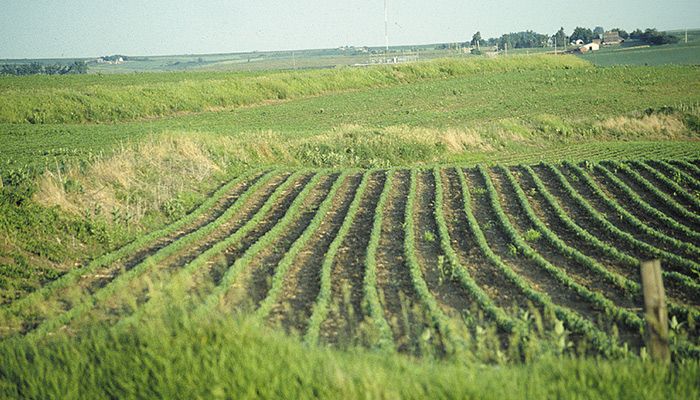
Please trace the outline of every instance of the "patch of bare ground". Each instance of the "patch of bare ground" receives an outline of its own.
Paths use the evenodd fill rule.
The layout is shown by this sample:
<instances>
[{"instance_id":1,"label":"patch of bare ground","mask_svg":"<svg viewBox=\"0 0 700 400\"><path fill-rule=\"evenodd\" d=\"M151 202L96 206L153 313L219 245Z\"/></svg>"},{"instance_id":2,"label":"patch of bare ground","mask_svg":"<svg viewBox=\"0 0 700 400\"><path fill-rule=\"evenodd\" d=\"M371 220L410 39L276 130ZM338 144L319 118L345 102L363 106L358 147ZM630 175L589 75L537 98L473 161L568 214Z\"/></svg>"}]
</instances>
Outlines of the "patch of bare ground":
<instances>
[{"instance_id":1,"label":"patch of bare ground","mask_svg":"<svg viewBox=\"0 0 700 400\"><path fill-rule=\"evenodd\" d=\"M370 176L358 209L353 222L335 257L332 268L331 293L331 306L326 320L321 324L320 335L322 342L332 344L342 344L355 342L358 335L358 328L364 317L362 309L364 270L366 251L369 241L375 211L386 177L385 172L375 172Z\"/></svg>"},{"instance_id":2,"label":"patch of bare ground","mask_svg":"<svg viewBox=\"0 0 700 400\"><path fill-rule=\"evenodd\" d=\"M342 225L361 179L360 174L348 178L333 200L333 205L323 219L320 225L311 237L306 247L299 252L287 274L284 287L280 294L276 304L271 311L269 319L272 324L281 326L288 332L302 335L305 331L320 289L320 277L323 258Z\"/></svg>"},{"instance_id":3,"label":"patch of bare ground","mask_svg":"<svg viewBox=\"0 0 700 400\"><path fill-rule=\"evenodd\" d=\"M657 219L646 214L641 208L636 206L632 199L625 192L619 188L598 170L594 170L590 175L600 188L622 207L648 226L666 235L688 243L697 244L695 240L687 235L681 230L676 230L661 222ZM657 201L647 202L650 206L669 216L661 207L666 207ZM640 192L636 191L637 195Z\"/></svg>"},{"instance_id":4,"label":"patch of bare ground","mask_svg":"<svg viewBox=\"0 0 700 400\"><path fill-rule=\"evenodd\" d=\"M615 209L607 204L601 199L594 192L576 173L566 166L560 168L561 173L565 176L571 185L593 208L603 215L614 225L621 230L630 234L639 241L647 243L655 247L666 251L678 253L678 249L669 244L664 243L654 237L642 232L625 218L617 213Z\"/></svg>"},{"instance_id":5,"label":"patch of bare ground","mask_svg":"<svg viewBox=\"0 0 700 400\"><path fill-rule=\"evenodd\" d=\"M543 237L527 241L530 246L549 262L563 271L579 284L594 292L598 292L613 302L616 306L636 312L642 298L633 299L626 295L624 290L615 286L597 274L563 253ZM518 202L516 193L501 172L491 170L490 176L499 196L499 200L513 227L524 237L531 228L534 232L534 227L530 222L525 211Z\"/></svg>"},{"instance_id":6,"label":"patch of bare ground","mask_svg":"<svg viewBox=\"0 0 700 400\"><path fill-rule=\"evenodd\" d=\"M450 273L448 264L440 247L440 241L435 214L435 181L432 171L418 171L416 179L416 191L414 205L411 215L414 219L416 256L421 267L423 277L429 289L439 303L444 312L452 318L461 319L464 313L469 312L472 305L469 294Z\"/></svg>"},{"instance_id":7,"label":"patch of bare ground","mask_svg":"<svg viewBox=\"0 0 700 400\"><path fill-rule=\"evenodd\" d=\"M295 241L300 237L314 218L319 208L328 195L339 174L332 174L326 178L322 184L313 189L287 228L268 246L253 258L241 273L227 293L223 302L231 307L239 307L245 310L249 311L257 307L266 296L271 284L271 280L279 263ZM347 179L342 185L340 191L347 190L348 182Z\"/></svg>"},{"instance_id":8,"label":"patch of bare ground","mask_svg":"<svg viewBox=\"0 0 700 400\"><path fill-rule=\"evenodd\" d=\"M541 221L561 239L570 246L578 250L582 253L593 258L608 269L636 282L641 284L641 279L636 269L632 269L616 260L594 244L581 239L574 230L570 229L558 216L554 208L537 189L532 178L528 172L516 167L510 170L525 193L529 203L535 213ZM566 208L562 206L562 211L567 212ZM574 220L574 216L569 215L570 219Z\"/></svg>"},{"instance_id":9,"label":"patch of bare ground","mask_svg":"<svg viewBox=\"0 0 700 400\"><path fill-rule=\"evenodd\" d=\"M512 283L505 278L500 271L487 260L481 252L469 229L466 215L464 209L464 199L462 193L457 170L451 168L440 171L444 190L443 207L448 230L453 248L456 252L462 265L481 288L493 301L496 305L513 314L513 310L517 308L527 309L529 301L525 295Z\"/></svg>"},{"instance_id":10,"label":"patch of bare ground","mask_svg":"<svg viewBox=\"0 0 700 400\"><path fill-rule=\"evenodd\" d=\"M690 202L677 194L671 186L656 177L651 173L633 162L627 164L649 182L657 188L672 198L678 203L689 211L700 215L700 209Z\"/></svg>"},{"instance_id":11,"label":"patch of bare ground","mask_svg":"<svg viewBox=\"0 0 700 400\"><path fill-rule=\"evenodd\" d=\"M604 162L600 164L614 174L640 196L640 198L648 203L648 204L672 218L679 223L684 225L696 231L700 231L700 224L692 220L687 218L669 205L667 201L645 188L634 180L626 171L617 169L613 166Z\"/></svg>"},{"instance_id":12,"label":"patch of bare ground","mask_svg":"<svg viewBox=\"0 0 700 400\"><path fill-rule=\"evenodd\" d=\"M650 257L648 254L642 254L635 248L628 243L617 237L614 233L607 230L594 220L583 208L579 206L571 196L567 194L558 182L556 177L544 167L537 166L533 168L550 192L558 201L562 208L580 227L609 245L615 247L620 251L637 258ZM670 280L665 282L668 295L672 298L676 299L682 302L691 302L693 297L687 293L685 288ZM631 278L637 275L637 269L632 270L625 268ZM639 281L640 277L635 280Z\"/></svg>"},{"instance_id":13,"label":"patch of bare ground","mask_svg":"<svg viewBox=\"0 0 700 400\"><path fill-rule=\"evenodd\" d=\"M409 171L397 171L394 175L392 185L383 214L383 222L376 256L377 266L377 285L385 317L392 330L396 347L400 351L409 351L413 345L412 331L424 322L415 320L425 313L425 309L418 299L404 255L404 217L409 189Z\"/></svg>"},{"instance_id":14,"label":"patch of bare ground","mask_svg":"<svg viewBox=\"0 0 700 400\"><path fill-rule=\"evenodd\" d=\"M554 303L572 310L602 327L606 325L604 310L600 309L595 305L565 286L558 282L532 260L519 253L508 238L504 228L499 222L490 202L483 178L476 169L465 169L465 175L473 195L473 206L474 214L485 235L490 247L502 260L508 266L525 280L533 289L548 294Z\"/></svg>"},{"instance_id":15,"label":"patch of bare ground","mask_svg":"<svg viewBox=\"0 0 700 400\"><path fill-rule=\"evenodd\" d=\"M279 177L258 192L239 210L238 215L227 221L217 230L200 241L191 245L167 258L161 262L144 277L133 281L129 284L130 301L140 305L147 300L151 289L151 282L167 282L175 270L182 267L213 246L220 241L233 234L252 218L279 186L289 178L289 173ZM235 251L241 248L246 249L279 220L288 207L311 178L311 173L299 178L282 194L266 217L238 243L232 245L224 253ZM221 276L220 272L214 271L218 268L225 270L233 261L226 256L226 260L215 258L208 263L206 268L201 268L194 273L191 286L197 290L208 287L213 279L216 282L215 276ZM123 302L111 301L104 305L111 310L104 313L110 315L122 314ZM121 293L120 298L126 297Z\"/></svg>"}]
</instances>

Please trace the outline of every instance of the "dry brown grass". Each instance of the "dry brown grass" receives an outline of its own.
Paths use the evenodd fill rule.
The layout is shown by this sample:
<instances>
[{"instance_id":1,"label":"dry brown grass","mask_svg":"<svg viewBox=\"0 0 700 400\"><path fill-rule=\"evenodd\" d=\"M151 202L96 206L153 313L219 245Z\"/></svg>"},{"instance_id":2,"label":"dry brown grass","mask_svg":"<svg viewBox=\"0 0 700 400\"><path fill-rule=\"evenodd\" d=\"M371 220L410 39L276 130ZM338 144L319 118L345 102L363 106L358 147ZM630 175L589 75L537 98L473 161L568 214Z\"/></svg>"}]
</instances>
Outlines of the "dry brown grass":
<instances>
[{"instance_id":1,"label":"dry brown grass","mask_svg":"<svg viewBox=\"0 0 700 400\"><path fill-rule=\"evenodd\" d=\"M609 118L598 123L596 126L600 128L606 133L610 134L615 137L642 139L678 139L687 137L688 130L678 115L653 114L637 117L620 116Z\"/></svg>"},{"instance_id":2,"label":"dry brown grass","mask_svg":"<svg viewBox=\"0 0 700 400\"><path fill-rule=\"evenodd\" d=\"M223 171L226 162L210 150L217 147L217 143L213 143L198 135L166 133L119 149L111 155L98 160L85 169L71 168L67 171L47 171L39 178L35 201L47 206L55 206L73 214L80 214L90 210L99 209L107 213L117 210L130 214L136 222L147 212L158 208L165 202L186 190L193 190L203 181Z\"/></svg>"}]
</instances>

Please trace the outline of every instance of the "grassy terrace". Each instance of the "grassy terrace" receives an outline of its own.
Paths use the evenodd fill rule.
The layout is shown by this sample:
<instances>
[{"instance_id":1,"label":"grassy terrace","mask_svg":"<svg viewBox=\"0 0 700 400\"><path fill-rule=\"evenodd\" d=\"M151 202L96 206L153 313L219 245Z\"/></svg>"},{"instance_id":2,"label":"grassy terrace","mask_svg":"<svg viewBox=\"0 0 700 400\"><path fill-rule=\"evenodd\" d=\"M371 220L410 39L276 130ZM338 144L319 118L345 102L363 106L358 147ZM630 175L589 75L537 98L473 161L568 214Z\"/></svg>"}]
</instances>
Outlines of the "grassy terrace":
<instances>
[{"instance_id":1,"label":"grassy terrace","mask_svg":"<svg viewBox=\"0 0 700 400\"><path fill-rule=\"evenodd\" d=\"M0 80L0 398L108 398L138 394L144 397L256 397L549 398L574 397L693 398L698 396L700 292L700 69L693 66L597 67L577 57L536 55L494 59L464 58L382 67L251 73L193 72L17 78ZM667 369L649 361L642 337L644 329L637 258L661 257L672 325L673 366Z\"/></svg>"}]
</instances>

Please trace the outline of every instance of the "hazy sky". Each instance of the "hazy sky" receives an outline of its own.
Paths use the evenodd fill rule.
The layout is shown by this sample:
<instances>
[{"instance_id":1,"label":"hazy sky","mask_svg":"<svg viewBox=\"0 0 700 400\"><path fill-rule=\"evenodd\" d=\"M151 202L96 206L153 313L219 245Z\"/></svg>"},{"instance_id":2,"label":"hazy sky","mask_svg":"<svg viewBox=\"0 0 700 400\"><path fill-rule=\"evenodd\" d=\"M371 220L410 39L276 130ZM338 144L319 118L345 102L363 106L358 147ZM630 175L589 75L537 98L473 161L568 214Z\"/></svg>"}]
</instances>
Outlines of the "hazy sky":
<instances>
[{"instance_id":1,"label":"hazy sky","mask_svg":"<svg viewBox=\"0 0 700 400\"><path fill-rule=\"evenodd\" d=\"M337 47L343 45L384 45L384 0L356 0L342 1L320 0L140 0L0 0L0 58L87 57L111 54L143 55L233 52ZM600 0L578 1L506 0L470 2L454 0L389 0L390 45L466 41L478 29L484 37L498 36L503 33L530 29L543 33L553 33L562 25L569 34L577 24L592 28L599 25L609 28L617 26L630 30L637 27L656 27L660 29L700 28L700 0Z\"/></svg>"}]
</instances>

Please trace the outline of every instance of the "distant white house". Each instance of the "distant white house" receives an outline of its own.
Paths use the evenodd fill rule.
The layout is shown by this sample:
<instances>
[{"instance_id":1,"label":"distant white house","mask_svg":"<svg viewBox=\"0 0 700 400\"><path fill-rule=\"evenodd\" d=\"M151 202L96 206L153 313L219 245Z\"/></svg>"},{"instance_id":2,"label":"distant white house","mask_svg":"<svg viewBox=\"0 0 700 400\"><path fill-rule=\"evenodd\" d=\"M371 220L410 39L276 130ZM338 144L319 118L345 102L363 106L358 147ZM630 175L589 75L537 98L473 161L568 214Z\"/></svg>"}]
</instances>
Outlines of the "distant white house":
<instances>
[{"instance_id":1,"label":"distant white house","mask_svg":"<svg viewBox=\"0 0 700 400\"><path fill-rule=\"evenodd\" d=\"M577 39L579 40L573 41L572 40L571 45L576 46L580 46L584 44L584 41L581 39Z\"/></svg>"},{"instance_id":2,"label":"distant white house","mask_svg":"<svg viewBox=\"0 0 700 400\"><path fill-rule=\"evenodd\" d=\"M594 42L583 45L579 49L579 51L583 53L591 51L591 52L600 50L600 44L595 42Z\"/></svg>"}]
</instances>

